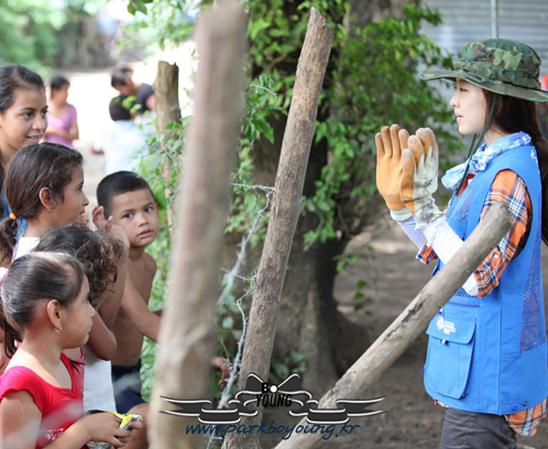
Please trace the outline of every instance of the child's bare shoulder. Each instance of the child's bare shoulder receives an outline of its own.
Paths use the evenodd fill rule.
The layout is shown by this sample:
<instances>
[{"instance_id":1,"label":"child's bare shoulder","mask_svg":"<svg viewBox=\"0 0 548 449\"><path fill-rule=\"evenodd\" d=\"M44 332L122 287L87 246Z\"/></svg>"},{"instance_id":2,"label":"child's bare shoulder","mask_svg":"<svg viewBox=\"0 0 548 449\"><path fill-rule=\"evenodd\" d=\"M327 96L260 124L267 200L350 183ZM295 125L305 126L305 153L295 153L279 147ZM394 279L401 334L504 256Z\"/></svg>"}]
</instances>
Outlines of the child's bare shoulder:
<instances>
[{"instance_id":1,"label":"child's bare shoulder","mask_svg":"<svg viewBox=\"0 0 548 449\"><path fill-rule=\"evenodd\" d=\"M154 259L150 254L145 252L144 255L145 268L147 272L153 275L156 271L157 267L157 265Z\"/></svg>"}]
</instances>

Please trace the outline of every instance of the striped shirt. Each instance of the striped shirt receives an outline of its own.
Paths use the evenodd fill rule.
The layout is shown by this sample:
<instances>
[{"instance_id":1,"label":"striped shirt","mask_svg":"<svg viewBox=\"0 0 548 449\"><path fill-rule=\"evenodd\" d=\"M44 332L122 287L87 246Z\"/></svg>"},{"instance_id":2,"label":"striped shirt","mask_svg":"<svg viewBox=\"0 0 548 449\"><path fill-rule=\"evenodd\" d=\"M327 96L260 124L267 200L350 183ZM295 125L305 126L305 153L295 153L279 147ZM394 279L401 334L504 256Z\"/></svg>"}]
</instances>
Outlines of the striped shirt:
<instances>
[{"instance_id":1,"label":"striped shirt","mask_svg":"<svg viewBox=\"0 0 548 449\"><path fill-rule=\"evenodd\" d=\"M499 243L482 262L473 274L478 287L478 296L482 297L487 295L498 286L502 275L506 267L525 245L529 233L530 217L532 217L532 204L525 183L516 173L510 170L503 170L496 175L482 210L480 218L481 220L495 202L503 202L513 217L513 222L510 230ZM516 433L525 436L532 436L536 433L538 425L546 415L546 398L543 402L529 409L510 415L505 415L508 423ZM426 243L417 256L420 261L426 264L437 258L433 248ZM468 175L459 192L459 196L474 176L474 173Z\"/></svg>"}]
</instances>

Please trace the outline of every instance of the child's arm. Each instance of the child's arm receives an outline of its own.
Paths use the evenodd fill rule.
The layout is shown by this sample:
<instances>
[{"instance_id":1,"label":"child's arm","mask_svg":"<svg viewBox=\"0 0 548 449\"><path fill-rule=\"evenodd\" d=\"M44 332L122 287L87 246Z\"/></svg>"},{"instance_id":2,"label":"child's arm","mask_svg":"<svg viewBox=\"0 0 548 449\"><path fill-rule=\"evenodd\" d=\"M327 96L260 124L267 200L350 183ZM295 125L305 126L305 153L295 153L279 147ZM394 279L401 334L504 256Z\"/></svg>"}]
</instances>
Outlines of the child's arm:
<instances>
[{"instance_id":1,"label":"child's arm","mask_svg":"<svg viewBox=\"0 0 548 449\"><path fill-rule=\"evenodd\" d=\"M117 275L115 283L103 294L103 298L101 298L101 304L98 311L103 320L108 327L112 329L120 308L127 276L127 250L124 250L117 263Z\"/></svg>"},{"instance_id":2,"label":"child's arm","mask_svg":"<svg viewBox=\"0 0 548 449\"><path fill-rule=\"evenodd\" d=\"M29 393L25 391L15 391L7 394L0 402L0 447L4 448L21 449L35 449L39 431L42 416Z\"/></svg>"},{"instance_id":3,"label":"child's arm","mask_svg":"<svg viewBox=\"0 0 548 449\"><path fill-rule=\"evenodd\" d=\"M87 415L83 417L70 426L66 431L53 442L45 447L48 449L79 449L90 441L105 442L110 444L115 447L121 447L126 443L131 434L128 430L119 429L120 420L111 413L97 413L95 414Z\"/></svg>"},{"instance_id":4,"label":"child's arm","mask_svg":"<svg viewBox=\"0 0 548 449\"><path fill-rule=\"evenodd\" d=\"M121 306L124 311L128 316L139 331L140 333L154 341L157 342L160 322L160 318L155 314L149 310L145 302L133 284L128 275L126 282L123 296Z\"/></svg>"},{"instance_id":5,"label":"child's arm","mask_svg":"<svg viewBox=\"0 0 548 449\"><path fill-rule=\"evenodd\" d=\"M104 360L110 360L115 356L117 349L117 344L115 336L111 330L107 326L99 314L95 313L92 319L93 321L87 344L96 356Z\"/></svg>"},{"instance_id":6,"label":"child's arm","mask_svg":"<svg viewBox=\"0 0 548 449\"><path fill-rule=\"evenodd\" d=\"M14 449L34 449L38 438L42 416L30 394L25 390L8 393L0 402L0 447ZM46 446L47 449L79 449L90 441L99 441L106 442L116 447L122 446L122 441L126 442L131 434L126 430L119 429L120 420L110 413L99 413L85 416L74 423L54 441Z\"/></svg>"},{"instance_id":7,"label":"child's arm","mask_svg":"<svg viewBox=\"0 0 548 449\"><path fill-rule=\"evenodd\" d=\"M98 301L98 312L109 329L112 329L120 308L126 280L128 265L128 260L129 242L125 233L118 225L113 224L112 219L106 219L104 215L104 210L103 206L96 206L92 212L92 220L95 226L104 233L108 234L110 238L117 240L122 243L122 252L117 261L117 274L115 283L106 291Z\"/></svg>"}]
</instances>

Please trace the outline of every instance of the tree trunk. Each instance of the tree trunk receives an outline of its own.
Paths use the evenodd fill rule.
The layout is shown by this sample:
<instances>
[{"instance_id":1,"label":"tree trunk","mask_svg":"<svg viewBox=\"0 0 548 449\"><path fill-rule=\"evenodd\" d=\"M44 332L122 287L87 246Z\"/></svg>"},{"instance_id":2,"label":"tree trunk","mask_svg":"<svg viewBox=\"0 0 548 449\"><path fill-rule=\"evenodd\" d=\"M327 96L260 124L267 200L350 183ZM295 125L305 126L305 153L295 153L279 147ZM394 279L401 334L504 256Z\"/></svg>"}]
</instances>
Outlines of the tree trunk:
<instances>
[{"instance_id":1,"label":"tree trunk","mask_svg":"<svg viewBox=\"0 0 548 449\"><path fill-rule=\"evenodd\" d=\"M322 394L361 353L367 340L367 334L365 330L349 322L338 310L333 295L333 290L336 273L336 257L342 254L345 248L345 242L332 241L324 244L317 244L308 250L304 250L303 238L306 219L299 224L300 234L294 243L281 304L275 351L278 360L285 360L293 350L304 355L306 372L303 377L303 386L316 394Z\"/></svg>"},{"instance_id":2,"label":"tree trunk","mask_svg":"<svg viewBox=\"0 0 548 449\"><path fill-rule=\"evenodd\" d=\"M178 96L178 82L179 70L177 64L170 64L165 61L159 61L157 71L156 79L154 83L154 90L156 98L156 111L157 115L156 122L158 133L165 136L169 135L168 125L175 122L179 122L181 118L180 108ZM166 159L162 171L166 186L170 184L171 173L172 169L169 159ZM167 208L167 215L168 227L172 230L173 220L173 212L172 208ZM164 191L167 200L171 199L172 193L167 186Z\"/></svg>"},{"instance_id":3,"label":"tree trunk","mask_svg":"<svg viewBox=\"0 0 548 449\"><path fill-rule=\"evenodd\" d=\"M316 226L315 218L309 213L302 211L295 236L278 317L278 326L273 356L279 361L286 359L291 352L302 353L306 358L306 372L303 377L303 386L320 395L358 358L369 341L366 329L356 325L339 312L333 294L333 287L337 273L335 257L342 255L349 241L346 236L324 243L318 243L308 250L304 250L304 234ZM254 179L258 184L273 185L280 152L280 145L286 120L278 119L273 123L275 144L262 140L254 149L255 174ZM408 0L377 0L359 1L351 1L353 8L352 15L362 24L389 14L400 14L405 3L415 2ZM304 188L304 196L314 195L315 181L320 178L322 169L327 162L329 149L323 141L312 145ZM330 109L322 107L318 114L318 120L324 120ZM328 73L324 82L324 91L328 91L331 77ZM258 266L256 254L253 266ZM379 214L373 209L370 214ZM295 5L291 4L286 12Z\"/></svg>"},{"instance_id":4,"label":"tree trunk","mask_svg":"<svg viewBox=\"0 0 548 449\"><path fill-rule=\"evenodd\" d=\"M336 257L342 255L349 241L346 235L325 243L316 243L309 250L304 250L304 234L316 226L315 218L308 212L302 211L296 230L278 316L276 339L274 343L274 360L285 361L292 351L305 355L306 372L303 377L303 385L313 393L320 395L360 356L364 348L370 343L366 329L350 321L338 311L333 291L336 275ZM264 139L258 142L253 149L255 169L253 176L254 183L264 185L274 185L286 119L278 117L271 121L275 136L273 144ZM322 169L328 162L329 149L324 140L319 143L313 142L310 154L303 192L304 196L313 196L315 189L315 182L320 178ZM362 8L354 12L361 16L371 9L382 11L385 15L395 11L401 12L404 3L410 0L395 0L393 8L386 8L387 2L382 0L354 1L354 6ZM259 265L260 247L249 251L245 272L249 275ZM237 249L235 239L231 237L227 239L226 251L227 267ZM322 90L329 92L331 77L328 72L334 68L329 66ZM318 121L326 119L330 109L322 106L318 112ZM284 14L290 14L296 3L284 2ZM292 73L296 68L284 65L283 70ZM375 209L370 214L378 215L379 211ZM332 52L330 64L334 61ZM346 203L339 206L345 209ZM366 16L363 20L372 20Z\"/></svg>"},{"instance_id":5,"label":"tree trunk","mask_svg":"<svg viewBox=\"0 0 548 449\"><path fill-rule=\"evenodd\" d=\"M312 7L310 14L307 30L297 68L292 98L282 145L279 166L277 171L270 218L257 276L256 285L249 318L249 326L246 335L239 381L239 389L243 390L249 374L253 373L267 380L270 367L280 301L300 210L300 205L317 114L319 99L333 39L333 32L328 27L325 19ZM224 448L253 448L260 447L258 435L245 436L230 434L225 441ZM247 425L259 425L262 419L262 410L258 415L244 420Z\"/></svg>"},{"instance_id":6,"label":"tree trunk","mask_svg":"<svg viewBox=\"0 0 548 449\"><path fill-rule=\"evenodd\" d=\"M245 14L239 2L232 0L224 3L200 16L197 37L200 58L195 91L195 113L189 128L181 188L178 203L179 218L173 247L168 298L162 321L150 417L151 424L150 433L152 445L158 449L188 449L202 447L202 438L185 433L185 424L193 423L193 419L170 416L159 411L173 411L161 396L186 400L209 399L209 372L216 339L215 311L219 292L218 263L222 250L224 231L229 202L229 183L237 148L240 125L244 74L243 65L245 46Z\"/></svg>"}]
</instances>

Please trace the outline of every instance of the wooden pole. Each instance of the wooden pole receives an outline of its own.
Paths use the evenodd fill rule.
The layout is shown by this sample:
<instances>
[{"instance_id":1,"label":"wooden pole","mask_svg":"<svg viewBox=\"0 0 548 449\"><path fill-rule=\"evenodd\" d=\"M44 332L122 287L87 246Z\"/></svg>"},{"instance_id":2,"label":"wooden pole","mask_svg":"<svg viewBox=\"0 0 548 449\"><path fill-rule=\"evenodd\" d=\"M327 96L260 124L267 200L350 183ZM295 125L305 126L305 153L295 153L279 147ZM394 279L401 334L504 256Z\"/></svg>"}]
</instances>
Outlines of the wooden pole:
<instances>
[{"instance_id":1,"label":"wooden pole","mask_svg":"<svg viewBox=\"0 0 548 449\"><path fill-rule=\"evenodd\" d=\"M229 207L230 177L238 145L244 84L245 14L238 1L233 0L201 15L197 29L199 64L195 89L195 112L190 125L177 210L178 220L172 255L168 302L162 320L150 417L151 423L151 445L157 449L182 449L203 447L202 437L187 435L185 431L186 424L196 424L193 418L186 419L159 413L161 409L171 409L170 405L160 399L160 395L186 399L209 398L209 383L210 365L216 340L215 311L220 287L219 262L222 258L226 215Z\"/></svg>"},{"instance_id":2,"label":"wooden pole","mask_svg":"<svg viewBox=\"0 0 548 449\"><path fill-rule=\"evenodd\" d=\"M165 133L169 124L173 122L177 122L181 119L180 107L178 97L178 78L179 70L177 64L170 64L165 61L159 61L158 63L156 79L154 83L154 90L156 98L157 129L161 133Z\"/></svg>"},{"instance_id":3,"label":"wooden pole","mask_svg":"<svg viewBox=\"0 0 548 449\"><path fill-rule=\"evenodd\" d=\"M509 230L512 220L509 213L502 204L495 204L466 241L463 246L440 272L433 277L406 308L337 382L320 400L319 408L336 408L336 399L358 399L407 348L424 330L437 311L444 306L459 288L463 285L467 278ZM275 449L304 449L312 447L320 437L320 433L297 434L293 433L291 437L279 443ZM305 424L304 419L300 424Z\"/></svg>"},{"instance_id":4,"label":"wooden pole","mask_svg":"<svg viewBox=\"0 0 548 449\"><path fill-rule=\"evenodd\" d=\"M242 388L249 373L253 372L267 380L269 372L278 312L289 258L300 210L300 204L315 124L320 94L332 44L333 32L328 28L326 20L316 9L311 8L307 31L298 64L292 99L283 140L280 159L275 182L271 213L261 259L258 270L256 287L251 309L240 374L239 385ZM235 449L260 447L258 434L247 436L228 434L223 447ZM248 424L260 423L262 419L262 412L254 418L243 420Z\"/></svg>"},{"instance_id":5,"label":"wooden pole","mask_svg":"<svg viewBox=\"0 0 548 449\"><path fill-rule=\"evenodd\" d=\"M156 79L154 83L154 88L156 99L156 124L159 135L169 137L168 125L175 122L179 122L181 118L180 108L178 96L178 76L179 72L177 64L170 64L165 61L159 61L158 63ZM168 203L172 193L169 187L171 178L172 167L170 159L165 159L163 166L163 177L166 183L165 195ZM173 216L172 209L168 207L167 214L168 227L172 230L173 222Z\"/></svg>"}]
</instances>

